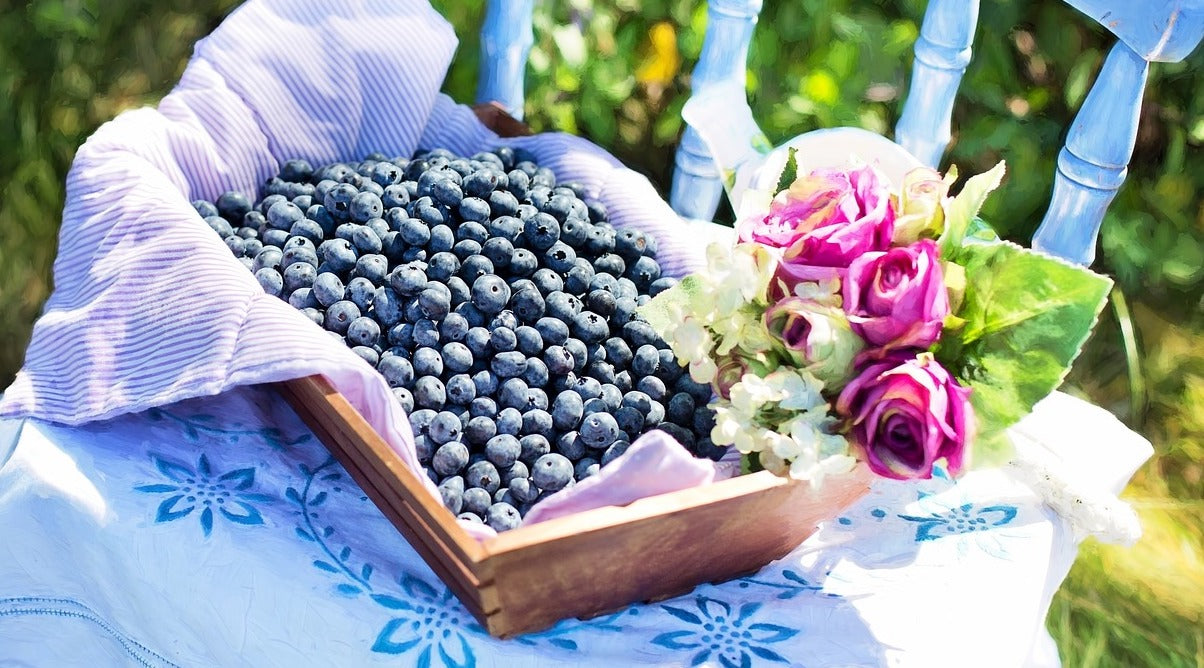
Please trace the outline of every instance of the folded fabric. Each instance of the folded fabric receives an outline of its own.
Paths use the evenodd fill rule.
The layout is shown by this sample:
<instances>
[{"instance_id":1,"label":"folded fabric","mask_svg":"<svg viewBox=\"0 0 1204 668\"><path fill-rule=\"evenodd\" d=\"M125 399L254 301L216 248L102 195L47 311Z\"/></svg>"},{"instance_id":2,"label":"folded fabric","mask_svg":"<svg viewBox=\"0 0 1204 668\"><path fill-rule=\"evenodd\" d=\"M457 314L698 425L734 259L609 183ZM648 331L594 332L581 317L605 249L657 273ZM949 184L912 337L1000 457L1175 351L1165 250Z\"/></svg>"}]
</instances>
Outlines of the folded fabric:
<instances>
[{"instance_id":1,"label":"folded fabric","mask_svg":"<svg viewBox=\"0 0 1204 668\"><path fill-rule=\"evenodd\" d=\"M35 328L23 368L0 400L0 417L30 416L73 425L249 385L324 374L410 466L420 471L410 426L381 375L285 302L267 295L189 204L235 189L249 196L288 159L303 158L315 164L358 159L374 151L400 156L437 145L465 155L506 142L529 149L562 180L580 182L609 208L614 224L639 228L658 236L662 268L667 275L681 275L699 266L703 245L663 202L649 182L594 145L574 136L551 134L504 141L482 125L469 110L438 93L457 43L451 27L424 0L360 0L337 3L298 3L281 0L249 0L198 46L179 84L156 108L127 112L101 127L79 150L69 175L58 257L53 268L56 288ZM622 504L649 493L671 491L710 480L714 472L688 468L658 469L655 484L635 470L631 483L613 485L614 494L592 493L591 505ZM655 439L643 445L665 456L686 454L672 439ZM570 490L560 495L565 508L582 509L583 502L565 502ZM493 534L473 524L477 536Z\"/></svg>"}]
</instances>

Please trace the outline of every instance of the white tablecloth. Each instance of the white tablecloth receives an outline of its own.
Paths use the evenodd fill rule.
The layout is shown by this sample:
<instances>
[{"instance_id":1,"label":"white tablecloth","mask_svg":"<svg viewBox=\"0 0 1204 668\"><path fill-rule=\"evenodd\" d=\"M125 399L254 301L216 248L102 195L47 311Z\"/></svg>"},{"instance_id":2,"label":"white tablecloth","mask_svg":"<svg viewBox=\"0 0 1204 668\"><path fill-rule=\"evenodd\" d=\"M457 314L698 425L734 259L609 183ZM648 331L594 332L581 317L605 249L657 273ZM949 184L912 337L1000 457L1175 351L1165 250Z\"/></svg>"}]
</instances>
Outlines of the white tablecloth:
<instances>
[{"instance_id":1,"label":"white tablecloth","mask_svg":"<svg viewBox=\"0 0 1204 668\"><path fill-rule=\"evenodd\" d=\"M0 666L429 666L628 665L987 666L1058 665L1057 651L1043 627L1048 605L1076 555L1077 542L1067 526L1004 470L973 472L958 481L878 482L871 493L788 556L752 576L587 621L568 620L544 632L505 641L489 638L274 391L261 385L72 428L32 420L0 422ZM1061 450L1070 459L1090 451L1100 479L1115 487L1149 454L1143 441L1088 404L1057 394L1029 422L1048 431L1075 424Z\"/></svg>"}]
</instances>

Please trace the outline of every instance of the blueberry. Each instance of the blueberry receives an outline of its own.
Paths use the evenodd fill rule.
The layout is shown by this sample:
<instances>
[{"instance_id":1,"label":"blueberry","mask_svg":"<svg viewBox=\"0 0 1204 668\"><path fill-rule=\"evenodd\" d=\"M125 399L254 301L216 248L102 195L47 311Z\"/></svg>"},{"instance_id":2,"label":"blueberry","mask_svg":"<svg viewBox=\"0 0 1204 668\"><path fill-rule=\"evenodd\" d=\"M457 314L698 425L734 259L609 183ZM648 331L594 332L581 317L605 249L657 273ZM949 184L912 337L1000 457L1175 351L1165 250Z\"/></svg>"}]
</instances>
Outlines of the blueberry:
<instances>
[{"instance_id":1,"label":"blueberry","mask_svg":"<svg viewBox=\"0 0 1204 668\"><path fill-rule=\"evenodd\" d=\"M415 407L414 399L412 393L406 388L399 387L392 389L392 393L404 412L409 413L413 411ZM426 459L429 460L429 452Z\"/></svg>"},{"instance_id":2,"label":"blueberry","mask_svg":"<svg viewBox=\"0 0 1204 668\"><path fill-rule=\"evenodd\" d=\"M499 488L501 484L500 475L497 468L491 461L485 460L481 460L469 465L465 475L466 482L471 487L476 487L481 488L491 494L495 493Z\"/></svg>"},{"instance_id":3,"label":"blueberry","mask_svg":"<svg viewBox=\"0 0 1204 668\"><path fill-rule=\"evenodd\" d=\"M294 240L300 240L304 237L291 237L284 247L281 262L282 266L287 267L293 264L301 263L308 264L316 268L318 264L318 259L315 251L308 246L291 243Z\"/></svg>"},{"instance_id":4,"label":"blueberry","mask_svg":"<svg viewBox=\"0 0 1204 668\"><path fill-rule=\"evenodd\" d=\"M492 237L503 238L513 242L519 238L523 231L524 227L522 220L512 216L502 216L492 219L486 226Z\"/></svg>"},{"instance_id":5,"label":"blueberry","mask_svg":"<svg viewBox=\"0 0 1204 668\"><path fill-rule=\"evenodd\" d=\"M464 373L458 373L449 378L445 385L445 389L448 400L454 404L463 405L467 405L476 398L476 389L471 377Z\"/></svg>"},{"instance_id":6,"label":"blueberry","mask_svg":"<svg viewBox=\"0 0 1204 668\"><path fill-rule=\"evenodd\" d=\"M316 268L311 264L304 262L295 262L287 266L283 274L283 283L284 291L290 294L300 288L307 288L311 287L316 277Z\"/></svg>"},{"instance_id":7,"label":"blueberry","mask_svg":"<svg viewBox=\"0 0 1204 668\"><path fill-rule=\"evenodd\" d=\"M521 449L520 460L529 466L533 465L538 458L549 453L551 449L550 444L547 438L541 434L528 434L519 439Z\"/></svg>"},{"instance_id":8,"label":"blueberry","mask_svg":"<svg viewBox=\"0 0 1204 668\"><path fill-rule=\"evenodd\" d=\"M564 456L556 453L549 453L538 458L532 467L532 478L536 486L545 491L557 491L564 488L573 477L573 466L570 460Z\"/></svg>"},{"instance_id":9,"label":"blueberry","mask_svg":"<svg viewBox=\"0 0 1204 668\"><path fill-rule=\"evenodd\" d=\"M588 361L588 351L587 347L581 340L574 338L568 338L564 344L564 348L573 355L574 361L574 371L580 372L584 369Z\"/></svg>"},{"instance_id":10,"label":"blueberry","mask_svg":"<svg viewBox=\"0 0 1204 668\"><path fill-rule=\"evenodd\" d=\"M616 337L610 337L603 343L607 354L607 360L613 364L618 369L625 369L632 363L634 356L630 346L622 338Z\"/></svg>"},{"instance_id":11,"label":"blueberry","mask_svg":"<svg viewBox=\"0 0 1204 668\"><path fill-rule=\"evenodd\" d=\"M451 306L451 294L444 285L442 290L436 289L437 283L428 283L428 287L418 294L418 299L422 313L427 317L436 320L440 320L449 314Z\"/></svg>"},{"instance_id":12,"label":"blueberry","mask_svg":"<svg viewBox=\"0 0 1204 668\"><path fill-rule=\"evenodd\" d=\"M345 273L353 269L358 258L357 254L350 242L345 239L336 238L323 241L319 247L317 254L319 258L332 272Z\"/></svg>"},{"instance_id":13,"label":"blueberry","mask_svg":"<svg viewBox=\"0 0 1204 668\"><path fill-rule=\"evenodd\" d=\"M517 408L511 407L506 407L499 411L496 421L498 434L508 434L517 436L520 433L522 424L522 414Z\"/></svg>"},{"instance_id":14,"label":"blueberry","mask_svg":"<svg viewBox=\"0 0 1204 668\"><path fill-rule=\"evenodd\" d=\"M567 390L559 393L552 405L551 415L554 427L562 431L576 429L583 416L583 399L576 391Z\"/></svg>"},{"instance_id":15,"label":"blueberry","mask_svg":"<svg viewBox=\"0 0 1204 668\"><path fill-rule=\"evenodd\" d=\"M600 398L605 402L608 411L612 412L618 410L622 404L623 393L616 385L608 383L604 383L601 388L601 394Z\"/></svg>"},{"instance_id":16,"label":"blueberry","mask_svg":"<svg viewBox=\"0 0 1204 668\"><path fill-rule=\"evenodd\" d=\"M677 279L670 277L662 277L652 281L648 288L648 294L654 297L665 291L674 287L678 284Z\"/></svg>"},{"instance_id":17,"label":"blueberry","mask_svg":"<svg viewBox=\"0 0 1204 668\"><path fill-rule=\"evenodd\" d=\"M429 278L423 269L413 263L397 267L388 277L388 281L391 287L400 294L408 296L414 296L420 293L427 285Z\"/></svg>"},{"instance_id":18,"label":"blueberry","mask_svg":"<svg viewBox=\"0 0 1204 668\"><path fill-rule=\"evenodd\" d=\"M574 315L571 324L571 329L573 336L588 344L594 344L599 343L606 339L609 333L609 325L604 317L591 311L584 310Z\"/></svg>"},{"instance_id":19,"label":"blueberry","mask_svg":"<svg viewBox=\"0 0 1204 668\"><path fill-rule=\"evenodd\" d=\"M464 481L460 476L453 476L446 479L438 485L438 488L445 506L454 514L460 513L463 501Z\"/></svg>"},{"instance_id":20,"label":"blueberry","mask_svg":"<svg viewBox=\"0 0 1204 668\"><path fill-rule=\"evenodd\" d=\"M510 268L511 275L525 277L531 276L535 272L538 267L538 259L531 251L524 248L517 248L511 257Z\"/></svg>"},{"instance_id":21,"label":"blueberry","mask_svg":"<svg viewBox=\"0 0 1204 668\"><path fill-rule=\"evenodd\" d=\"M687 449L692 452L696 451L696 439L694 435L690 430L672 422L662 422L655 427L671 437Z\"/></svg>"},{"instance_id":22,"label":"blueberry","mask_svg":"<svg viewBox=\"0 0 1204 668\"><path fill-rule=\"evenodd\" d=\"M656 376L667 384L667 385L676 382L683 372L683 368L670 349L663 348L659 350L659 364Z\"/></svg>"},{"instance_id":23,"label":"blueberry","mask_svg":"<svg viewBox=\"0 0 1204 668\"><path fill-rule=\"evenodd\" d=\"M497 353L490 362L490 369L500 378L506 379L518 377L523 375L526 369L527 363L527 358L523 353L516 351L510 351Z\"/></svg>"},{"instance_id":24,"label":"blueberry","mask_svg":"<svg viewBox=\"0 0 1204 668\"><path fill-rule=\"evenodd\" d=\"M600 466L599 462L595 459L591 457L584 457L577 461L574 470L574 476L577 481L581 481L598 473Z\"/></svg>"},{"instance_id":25,"label":"blueberry","mask_svg":"<svg viewBox=\"0 0 1204 668\"><path fill-rule=\"evenodd\" d=\"M355 187L346 183L341 183L330 189L324 197L323 204L326 208L338 220L348 220L350 213L352 200L359 194Z\"/></svg>"},{"instance_id":26,"label":"blueberry","mask_svg":"<svg viewBox=\"0 0 1204 668\"><path fill-rule=\"evenodd\" d=\"M410 387L414 380L414 371L410 361L399 356L391 355L382 357L376 368L382 374L391 387Z\"/></svg>"},{"instance_id":27,"label":"blueberry","mask_svg":"<svg viewBox=\"0 0 1204 668\"><path fill-rule=\"evenodd\" d=\"M696 407L696 403L694 399L690 394L683 392L676 392L669 400L666 407L666 415L667 419L674 423L687 428L693 428L693 418Z\"/></svg>"},{"instance_id":28,"label":"blueberry","mask_svg":"<svg viewBox=\"0 0 1204 668\"><path fill-rule=\"evenodd\" d=\"M490 260L496 271L502 271L508 269L511 257L514 252L514 247L511 241L502 237L491 237L482 243L482 255Z\"/></svg>"},{"instance_id":29,"label":"blueberry","mask_svg":"<svg viewBox=\"0 0 1204 668\"><path fill-rule=\"evenodd\" d=\"M621 406L618 410L614 412L614 416L620 428L627 437L633 440L643 433L644 423L644 414L637 409L631 406Z\"/></svg>"},{"instance_id":30,"label":"blueberry","mask_svg":"<svg viewBox=\"0 0 1204 668\"><path fill-rule=\"evenodd\" d=\"M513 505L503 502L498 502L490 506L487 512L486 520L488 525L496 531L501 532L517 528L521 525L521 518L518 511Z\"/></svg>"},{"instance_id":31,"label":"blueberry","mask_svg":"<svg viewBox=\"0 0 1204 668\"><path fill-rule=\"evenodd\" d=\"M472 285L471 297L473 305L483 312L491 314L499 312L505 308L511 297L511 290L504 280L497 276L491 274L481 276L474 281Z\"/></svg>"},{"instance_id":32,"label":"blueberry","mask_svg":"<svg viewBox=\"0 0 1204 668\"><path fill-rule=\"evenodd\" d=\"M439 411L428 425L427 434L430 439L438 445L460 440L462 424L456 414L448 411Z\"/></svg>"},{"instance_id":33,"label":"blueberry","mask_svg":"<svg viewBox=\"0 0 1204 668\"><path fill-rule=\"evenodd\" d=\"M350 240L352 244L360 254L377 254L381 253L383 246L382 240L375 230L365 225L361 225L355 227Z\"/></svg>"},{"instance_id":34,"label":"blueberry","mask_svg":"<svg viewBox=\"0 0 1204 668\"><path fill-rule=\"evenodd\" d=\"M577 431L568 431L560 435L557 441L555 450L570 460L576 462L585 456L587 451L584 442L581 440Z\"/></svg>"},{"instance_id":35,"label":"blueberry","mask_svg":"<svg viewBox=\"0 0 1204 668\"><path fill-rule=\"evenodd\" d=\"M463 221L489 222L491 215L491 208L489 203L478 197L466 197L459 202L458 211Z\"/></svg>"},{"instance_id":36,"label":"blueberry","mask_svg":"<svg viewBox=\"0 0 1204 668\"><path fill-rule=\"evenodd\" d=\"M523 413L523 426L520 434L540 434L548 437L552 434L553 426L553 419L546 409L546 398L544 404L544 408L534 407ZM531 392L543 392L540 390L532 389Z\"/></svg>"},{"instance_id":37,"label":"blueberry","mask_svg":"<svg viewBox=\"0 0 1204 668\"><path fill-rule=\"evenodd\" d=\"M314 323L320 326L324 325L324 313L318 309L313 307L302 308L302 313Z\"/></svg>"},{"instance_id":38,"label":"blueberry","mask_svg":"<svg viewBox=\"0 0 1204 668\"><path fill-rule=\"evenodd\" d=\"M441 475L450 476L457 474L468 464L469 454L467 447L461 443L453 441L439 446L432 456L432 468Z\"/></svg>"},{"instance_id":39,"label":"blueberry","mask_svg":"<svg viewBox=\"0 0 1204 668\"><path fill-rule=\"evenodd\" d=\"M269 226L274 229L287 230L291 229L294 224L305 219L305 214L297 205L289 201L281 201L275 202L265 213L265 217Z\"/></svg>"},{"instance_id":40,"label":"blueberry","mask_svg":"<svg viewBox=\"0 0 1204 668\"><path fill-rule=\"evenodd\" d=\"M388 262L385 256L378 254L364 254L357 261L352 275L368 279L372 283L374 287L381 285L385 282L388 272Z\"/></svg>"},{"instance_id":41,"label":"blueberry","mask_svg":"<svg viewBox=\"0 0 1204 668\"><path fill-rule=\"evenodd\" d=\"M363 312L367 312L375 298L376 286L367 278L360 276L352 279L348 282L345 291L345 298L355 304Z\"/></svg>"},{"instance_id":42,"label":"blueberry","mask_svg":"<svg viewBox=\"0 0 1204 668\"><path fill-rule=\"evenodd\" d=\"M492 418L497 417L498 407L493 398L486 396L478 396L469 404L470 418L483 417L490 418L492 424ZM472 379L478 395L482 394L480 390L480 386L477 382L475 373ZM495 430L497 425L494 425Z\"/></svg>"},{"instance_id":43,"label":"blueberry","mask_svg":"<svg viewBox=\"0 0 1204 668\"><path fill-rule=\"evenodd\" d=\"M425 347L421 347L414 351L412 362L415 372L419 376L439 376L443 374L444 365L442 357L439 351L433 348Z\"/></svg>"},{"instance_id":44,"label":"blueberry","mask_svg":"<svg viewBox=\"0 0 1204 668\"><path fill-rule=\"evenodd\" d=\"M442 409L446 403L446 393L444 385L436 376L424 376L416 380L412 389L416 406L437 410Z\"/></svg>"},{"instance_id":45,"label":"blueberry","mask_svg":"<svg viewBox=\"0 0 1204 668\"><path fill-rule=\"evenodd\" d=\"M523 503L529 503L533 502L539 497L539 490L527 476L513 478L506 483L508 487L508 491L512 497ZM521 462L516 463L521 465Z\"/></svg>"},{"instance_id":46,"label":"blueberry","mask_svg":"<svg viewBox=\"0 0 1204 668\"><path fill-rule=\"evenodd\" d=\"M611 410L607 402L600 397L585 400L583 404L583 416L588 416L594 413L605 413Z\"/></svg>"},{"instance_id":47,"label":"blueberry","mask_svg":"<svg viewBox=\"0 0 1204 668\"><path fill-rule=\"evenodd\" d=\"M533 215L524 222L523 238L529 248L538 251L546 251L560 239L560 222L554 217L543 212Z\"/></svg>"},{"instance_id":48,"label":"blueberry","mask_svg":"<svg viewBox=\"0 0 1204 668\"><path fill-rule=\"evenodd\" d=\"M454 234L449 226L437 223L432 223L430 229L430 239L427 244L427 250L432 254L442 252L450 252L454 246L455 242Z\"/></svg>"},{"instance_id":49,"label":"blueberry","mask_svg":"<svg viewBox=\"0 0 1204 668\"><path fill-rule=\"evenodd\" d=\"M544 263L547 268L559 274L565 274L576 265L577 255L573 248L562 241L558 241L549 248L543 255Z\"/></svg>"},{"instance_id":50,"label":"blueberry","mask_svg":"<svg viewBox=\"0 0 1204 668\"><path fill-rule=\"evenodd\" d=\"M324 326L327 329L342 334L346 333L352 321L361 316L361 309L351 301L343 300L334 303L327 308Z\"/></svg>"},{"instance_id":51,"label":"blueberry","mask_svg":"<svg viewBox=\"0 0 1204 668\"><path fill-rule=\"evenodd\" d=\"M530 389L522 378L513 377L502 381L498 391L497 397L500 405L509 408L513 408L520 411L527 409Z\"/></svg>"},{"instance_id":52,"label":"blueberry","mask_svg":"<svg viewBox=\"0 0 1204 668\"><path fill-rule=\"evenodd\" d=\"M647 413L644 417L644 424L645 428L649 428L657 426L664 422L666 412L663 404L658 401L651 401L649 405L649 409Z\"/></svg>"},{"instance_id":53,"label":"blueberry","mask_svg":"<svg viewBox=\"0 0 1204 668\"><path fill-rule=\"evenodd\" d=\"M322 273L317 276L312 286L312 291L314 296L323 307L328 307L338 301L342 300L345 292L345 287L341 279L335 273Z\"/></svg>"},{"instance_id":54,"label":"blueberry","mask_svg":"<svg viewBox=\"0 0 1204 668\"><path fill-rule=\"evenodd\" d=\"M515 292L508 304L516 315L525 322L535 322L542 318L545 311L545 301L539 290L532 287Z\"/></svg>"},{"instance_id":55,"label":"blueberry","mask_svg":"<svg viewBox=\"0 0 1204 668\"><path fill-rule=\"evenodd\" d=\"M689 393L694 398L697 405L702 406L709 402L713 393L712 387L708 384L697 383L687 374L682 374L675 383L675 389Z\"/></svg>"},{"instance_id":56,"label":"blueberry","mask_svg":"<svg viewBox=\"0 0 1204 668\"><path fill-rule=\"evenodd\" d=\"M507 468L513 465L518 459L521 453L521 447L519 439L510 434L499 434L488 439L484 451L489 461L501 468Z\"/></svg>"},{"instance_id":57,"label":"blueberry","mask_svg":"<svg viewBox=\"0 0 1204 668\"><path fill-rule=\"evenodd\" d=\"M630 446L630 442L619 440L610 445L605 451L601 458L600 466L605 466L626 452Z\"/></svg>"},{"instance_id":58,"label":"blueberry","mask_svg":"<svg viewBox=\"0 0 1204 668\"><path fill-rule=\"evenodd\" d=\"M255 272L255 278L266 294L273 296L280 297L282 294L284 286L284 281L279 271L270 267L264 267Z\"/></svg>"},{"instance_id":59,"label":"blueberry","mask_svg":"<svg viewBox=\"0 0 1204 668\"><path fill-rule=\"evenodd\" d=\"M279 248L272 246L265 246L255 257L253 268L257 271L262 268L272 268L278 271L282 269L281 262L283 255Z\"/></svg>"},{"instance_id":60,"label":"blueberry","mask_svg":"<svg viewBox=\"0 0 1204 668\"><path fill-rule=\"evenodd\" d=\"M527 360L526 369L522 376L523 380L531 387L535 388L547 386L550 376L550 374L546 365L540 357L529 357Z\"/></svg>"},{"instance_id":61,"label":"blueberry","mask_svg":"<svg viewBox=\"0 0 1204 668\"><path fill-rule=\"evenodd\" d=\"M520 461L516 461L510 467L499 469L501 476L503 485L509 485L513 479L527 479L529 476L529 469L526 464Z\"/></svg>"},{"instance_id":62,"label":"blueberry","mask_svg":"<svg viewBox=\"0 0 1204 668\"><path fill-rule=\"evenodd\" d=\"M460 184L450 178L441 178L434 181L430 188L429 194L435 201L446 206L453 207L457 206L465 196ZM419 183L420 193L422 193L423 180L420 178Z\"/></svg>"},{"instance_id":63,"label":"blueberry","mask_svg":"<svg viewBox=\"0 0 1204 668\"><path fill-rule=\"evenodd\" d=\"M498 190L488 194L488 201L492 216L513 216L518 212L519 202L515 195L509 192Z\"/></svg>"},{"instance_id":64,"label":"blueberry","mask_svg":"<svg viewBox=\"0 0 1204 668\"><path fill-rule=\"evenodd\" d=\"M354 346L366 346L370 347L376 345L380 336L380 327L376 320L370 317L362 316L352 321L349 325L346 334L347 341Z\"/></svg>"},{"instance_id":65,"label":"blueberry","mask_svg":"<svg viewBox=\"0 0 1204 668\"><path fill-rule=\"evenodd\" d=\"M402 308L403 298L388 286L380 286L374 293L372 301L372 309L373 315L382 327L390 327L398 323L402 317Z\"/></svg>"},{"instance_id":66,"label":"blueberry","mask_svg":"<svg viewBox=\"0 0 1204 668\"><path fill-rule=\"evenodd\" d=\"M477 359L486 359L488 354L492 348L491 343L492 335L488 329L480 326L470 328L465 337L465 343Z\"/></svg>"},{"instance_id":67,"label":"blueberry","mask_svg":"<svg viewBox=\"0 0 1204 668\"><path fill-rule=\"evenodd\" d=\"M490 335L490 345L493 350L497 352L505 352L514 351L517 346L517 336L510 327L500 326L493 329Z\"/></svg>"},{"instance_id":68,"label":"blueberry","mask_svg":"<svg viewBox=\"0 0 1204 668\"><path fill-rule=\"evenodd\" d=\"M633 345L637 346L663 344L663 342L652 327L646 322L636 320L632 320L622 326L623 337Z\"/></svg>"},{"instance_id":69,"label":"blueberry","mask_svg":"<svg viewBox=\"0 0 1204 668\"><path fill-rule=\"evenodd\" d=\"M564 321L548 317L542 317L535 323L535 327L542 337L546 345L551 346L555 345L558 346L563 345L569 337L569 330L568 326Z\"/></svg>"},{"instance_id":70,"label":"blueberry","mask_svg":"<svg viewBox=\"0 0 1204 668\"><path fill-rule=\"evenodd\" d=\"M569 373L574 369L575 363L575 358L568 350L561 346L551 346L544 352L543 359L550 374L561 375Z\"/></svg>"},{"instance_id":71,"label":"blueberry","mask_svg":"<svg viewBox=\"0 0 1204 668\"><path fill-rule=\"evenodd\" d=\"M429 319L420 319L412 325L412 337L415 345L421 347L433 348L439 346L440 340L440 335L438 327L435 322Z\"/></svg>"},{"instance_id":72,"label":"blueberry","mask_svg":"<svg viewBox=\"0 0 1204 668\"><path fill-rule=\"evenodd\" d=\"M463 501L462 510L468 513L472 513L474 517L484 515L489 507L492 503L492 496L484 489L477 487L469 487L463 491L462 497Z\"/></svg>"}]
</instances>

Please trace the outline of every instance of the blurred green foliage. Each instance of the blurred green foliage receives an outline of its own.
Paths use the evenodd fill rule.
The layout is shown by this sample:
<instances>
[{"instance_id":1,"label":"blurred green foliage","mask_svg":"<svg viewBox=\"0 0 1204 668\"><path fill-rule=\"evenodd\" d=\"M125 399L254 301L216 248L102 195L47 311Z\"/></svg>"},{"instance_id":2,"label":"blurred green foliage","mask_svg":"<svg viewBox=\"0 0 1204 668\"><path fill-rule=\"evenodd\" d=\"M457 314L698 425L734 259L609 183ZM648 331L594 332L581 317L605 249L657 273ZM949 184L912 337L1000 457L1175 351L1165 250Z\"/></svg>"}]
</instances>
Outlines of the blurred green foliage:
<instances>
[{"instance_id":1,"label":"blurred green foliage","mask_svg":"<svg viewBox=\"0 0 1204 668\"><path fill-rule=\"evenodd\" d=\"M1204 304L1204 86L1200 86L1204 51L1182 63L1154 65L1150 74L1138 140L1129 176L1103 227L1097 268L1116 277L1119 291L1067 387L1108 408L1152 440L1159 453L1138 477L1138 504L1152 536L1130 551L1089 545L1056 601L1050 623L1068 665L1204 665L1204 583L1198 575L1204 549L1198 522L1204 514ZM194 43L237 4L236 0L156 2L140 0L0 0L0 388L18 368L32 323L48 293L64 181L74 151L98 125L126 108L154 103L177 80ZM701 50L707 14L702 0L571 0L539 5L528 72L526 118L536 130L562 130L590 137L667 191L691 70ZM997 0L982 5L974 57L961 88L954 118L954 143L946 160L970 174L1006 159L1011 175L983 212L1006 236L1026 243L1039 222L1051 188L1057 150L1112 41L1108 33L1059 1ZM896 121L925 4L923 0L772 0L765 3L749 57L749 91L755 116L775 144L810 129L853 124L889 135ZM470 102L475 89L483 0L434 0L463 40L444 89L459 101Z\"/></svg>"}]
</instances>

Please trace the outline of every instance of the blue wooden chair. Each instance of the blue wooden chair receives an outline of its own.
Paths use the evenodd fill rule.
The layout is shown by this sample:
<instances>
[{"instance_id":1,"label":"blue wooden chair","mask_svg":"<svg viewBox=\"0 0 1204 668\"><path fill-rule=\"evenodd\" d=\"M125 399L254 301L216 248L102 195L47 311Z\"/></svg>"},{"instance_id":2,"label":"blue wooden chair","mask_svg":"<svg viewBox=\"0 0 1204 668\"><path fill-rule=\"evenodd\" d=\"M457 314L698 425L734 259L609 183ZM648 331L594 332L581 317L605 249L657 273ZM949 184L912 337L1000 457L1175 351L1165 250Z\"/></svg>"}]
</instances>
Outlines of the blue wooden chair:
<instances>
[{"instance_id":1,"label":"blue wooden chair","mask_svg":"<svg viewBox=\"0 0 1204 668\"><path fill-rule=\"evenodd\" d=\"M1123 181L1135 142L1142 95L1150 62L1178 62L1191 53L1204 35L1204 0L1065 0L1118 37L1068 133L1058 159L1051 204L1033 240L1034 247L1086 265L1093 261L1097 234L1105 212ZM937 167L951 138L951 118L955 94L971 56L980 0L930 0L918 38L910 87L895 134L895 141L926 164ZM535 0L489 0L481 38L482 56L478 101L499 101L521 119L523 95L523 72L532 42L531 19ZM763 0L708 0L708 24L701 56L692 76L693 95L703 95L710 87L737 85L744 89L748 49ZM724 190L719 174L698 131L688 126L678 147L670 203L682 217L711 220Z\"/></svg>"}]
</instances>

